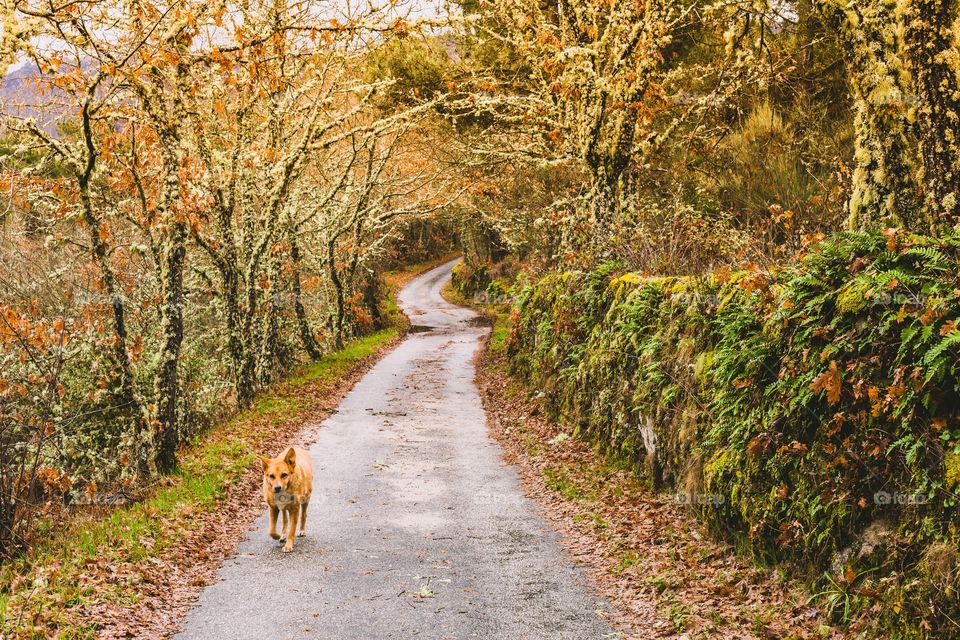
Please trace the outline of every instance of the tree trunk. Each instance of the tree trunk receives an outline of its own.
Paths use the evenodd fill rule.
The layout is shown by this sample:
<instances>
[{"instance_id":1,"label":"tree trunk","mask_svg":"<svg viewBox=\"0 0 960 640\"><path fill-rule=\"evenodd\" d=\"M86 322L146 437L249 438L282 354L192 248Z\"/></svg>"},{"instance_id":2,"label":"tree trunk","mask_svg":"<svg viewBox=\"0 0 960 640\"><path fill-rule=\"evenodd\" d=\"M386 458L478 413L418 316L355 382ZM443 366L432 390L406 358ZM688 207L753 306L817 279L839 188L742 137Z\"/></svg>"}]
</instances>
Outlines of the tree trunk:
<instances>
[{"instance_id":1,"label":"tree trunk","mask_svg":"<svg viewBox=\"0 0 960 640\"><path fill-rule=\"evenodd\" d=\"M110 302L114 324L113 359L119 371L119 397L121 404L133 419L134 431L134 443L133 458L136 472L142 479L150 476L149 459L144 440L149 426L135 388L131 362L127 347L128 340L124 305L109 258L107 236L102 228L102 222L95 212L90 192L90 181L94 172L98 155L94 142L90 115L91 91L82 108L82 128L86 150L86 164L77 176L83 218L88 228L91 250L100 270L104 291Z\"/></svg>"},{"instance_id":2,"label":"tree trunk","mask_svg":"<svg viewBox=\"0 0 960 640\"><path fill-rule=\"evenodd\" d=\"M293 273L292 274L292 291L294 298L294 307L300 340L304 348L311 360L316 361L320 359L322 354L310 327L302 297L303 297L300 273L301 257L299 245L295 238L291 237L291 256Z\"/></svg>"},{"instance_id":3,"label":"tree trunk","mask_svg":"<svg viewBox=\"0 0 960 640\"><path fill-rule=\"evenodd\" d=\"M342 349L344 345L345 304L345 296L343 284L338 274L331 276L336 292L335 298L336 304L336 311L334 328L335 344L335 349ZM337 268L332 267L330 272L335 273Z\"/></svg>"},{"instance_id":4,"label":"tree trunk","mask_svg":"<svg viewBox=\"0 0 960 640\"><path fill-rule=\"evenodd\" d=\"M244 375L245 371L246 351L248 347L245 343L241 320L239 275L235 267L236 262L225 264L222 274L224 299L226 307L226 319L228 335L227 340L230 359L234 377L238 408L242 409L249 406L255 394L253 382L249 376ZM235 253L227 256L227 260L236 260Z\"/></svg>"},{"instance_id":5,"label":"tree trunk","mask_svg":"<svg viewBox=\"0 0 960 640\"><path fill-rule=\"evenodd\" d=\"M157 380L158 418L161 426L157 451L157 469L163 473L175 469L177 462L176 454L179 443L178 403L180 395L178 372L179 359L183 338L183 272L185 256L186 229L183 223L171 216L164 256L163 269L161 275L161 331L163 338L163 346ZM179 179L174 174L173 179Z\"/></svg>"},{"instance_id":6,"label":"tree trunk","mask_svg":"<svg viewBox=\"0 0 960 640\"><path fill-rule=\"evenodd\" d=\"M109 262L106 245L100 236L99 221L90 209L89 196L84 185L81 189L81 199L85 212L84 217L89 230L92 250L101 272L101 278L106 296L109 298L112 311L114 329L113 346L113 359L118 369L119 385L119 400L134 422L134 434L135 447L133 453L135 468L138 475L143 478L150 477L150 467L144 435L148 432L148 424L135 389L131 362L127 348L128 337L126 327L125 308L115 280L115 276Z\"/></svg>"},{"instance_id":7,"label":"tree trunk","mask_svg":"<svg viewBox=\"0 0 960 640\"><path fill-rule=\"evenodd\" d=\"M328 270L330 278L335 290L335 305L334 332L335 348L339 349L343 348L344 342L343 337L345 314L345 296L344 285L336 266L335 251L335 243L332 238L328 243L327 252Z\"/></svg>"},{"instance_id":8,"label":"tree trunk","mask_svg":"<svg viewBox=\"0 0 960 640\"><path fill-rule=\"evenodd\" d=\"M954 226L960 219L960 154L960 84L957 77L957 50L953 40L952 27L956 12L955 0L911 0L903 4L904 36L907 59L918 93L917 123L923 167L922 171L925 201L931 215L933 227L944 225Z\"/></svg>"},{"instance_id":9,"label":"tree trunk","mask_svg":"<svg viewBox=\"0 0 960 640\"><path fill-rule=\"evenodd\" d=\"M269 285L267 301L263 306L260 316L260 332L261 338L260 349L258 353L258 378L262 384L267 385L273 382L277 373L285 367L283 351L280 347L280 330L279 323L283 292L279 287L280 279L280 269L279 256L274 253L270 253L267 266Z\"/></svg>"},{"instance_id":10,"label":"tree trunk","mask_svg":"<svg viewBox=\"0 0 960 640\"><path fill-rule=\"evenodd\" d=\"M245 306L243 313L242 334L244 342L243 358L239 372L238 389L244 388L243 406L249 406L258 387L258 382L256 376L256 355L258 351L260 340L255 323L260 299L257 278L257 272L255 268L248 268L245 274L246 293ZM240 401L240 395L238 390L238 401Z\"/></svg>"},{"instance_id":11,"label":"tree trunk","mask_svg":"<svg viewBox=\"0 0 960 640\"><path fill-rule=\"evenodd\" d=\"M855 13L855 23L840 5L829 0L817 0L817 6L827 26L835 32L843 53L854 98L855 159L856 163L848 208L850 229L863 229L889 224L913 228L925 225L916 187L907 132L909 127L906 105L909 93L906 72L893 44L887 42L887 31L894 20L891 8L881 0L876 0L848 5L847 10Z\"/></svg>"},{"instance_id":12,"label":"tree trunk","mask_svg":"<svg viewBox=\"0 0 960 640\"><path fill-rule=\"evenodd\" d=\"M184 216L175 208L180 198L181 141L177 127L188 120L182 100L190 89L186 63L179 63L176 68L176 82L178 95L174 95L171 118L157 122L162 151L165 185L158 216L165 227L162 245L162 266L160 276L160 318L162 341L160 364L156 377L157 415L160 427L156 453L157 470L161 472L169 472L176 468L180 433L179 416L180 389L178 369L183 339L183 310L184 304L183 275L186 251L187 228ZM186 47L189 42L180 42L180 46Z\"/></svg>"},{"instance_id":13,"label":"tree trunk","mask_svg":"<svg viewBox=\"0 0 960 640\"><path fill-rule=\"evenodd\" d=\"M363 291L364 295L364 303L368 310L370 311L374 327L378 329L383 328L383 318L381 313L379 304L380 300L378 282L376 275L370 275L366 280Z\"/></svg>"},{"instance_id":14,"label":"tree trunk","mask_svg":"<svg viewBox=\"0 0 960 640\"><path fill-rule=\"evenodd\" d=\"M594 257L607 256L610 248L610 234L615 231L614 227L619 214L619 206L617 182L618 178L602 164L592 168L592 184L589 196L588 211L589 221L591 227L589 241Z\"/></svg>"}]
</instances>

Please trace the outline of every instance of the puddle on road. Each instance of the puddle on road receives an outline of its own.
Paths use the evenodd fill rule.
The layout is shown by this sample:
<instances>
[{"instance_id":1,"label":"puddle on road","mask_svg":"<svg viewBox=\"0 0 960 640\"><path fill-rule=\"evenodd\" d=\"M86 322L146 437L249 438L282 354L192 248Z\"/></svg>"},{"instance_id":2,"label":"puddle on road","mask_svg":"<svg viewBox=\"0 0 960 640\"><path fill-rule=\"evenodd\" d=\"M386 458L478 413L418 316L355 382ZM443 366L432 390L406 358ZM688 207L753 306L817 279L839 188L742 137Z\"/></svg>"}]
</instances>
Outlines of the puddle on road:
<instances>
[{"instance_id":1,"label":"puddle on road","mask_svg":"<svg viewBox=\"0 0 960 640\"><path fill-rule=\"evenodd\" d=\"M409 329L409 333L424 333L433 331L434 327L426 325L411 325Z\"/></svg>"}]
</instances>

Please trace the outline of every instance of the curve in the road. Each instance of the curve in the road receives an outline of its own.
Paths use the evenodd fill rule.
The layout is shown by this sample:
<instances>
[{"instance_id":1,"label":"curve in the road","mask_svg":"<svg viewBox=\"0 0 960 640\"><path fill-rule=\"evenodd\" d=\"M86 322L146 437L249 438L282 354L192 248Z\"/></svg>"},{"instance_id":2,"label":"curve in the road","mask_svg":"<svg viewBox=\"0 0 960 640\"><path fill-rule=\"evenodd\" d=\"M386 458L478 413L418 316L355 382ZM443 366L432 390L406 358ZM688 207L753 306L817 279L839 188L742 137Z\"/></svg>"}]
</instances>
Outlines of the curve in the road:
<instances>
[{"instance_id":1,"label":"curve in the road","mask_svg":"<svg viewBox=\"0 0 960 640\"><path fill-rule=\"evenodd\" d=\"M177 638L276 640L291 638L359 639L414 638L592 639L614 637L612 629L599 617L605 603L590 595L583 574L569 562L554 534L522 492L516 472L501 459L501 451L487 434L484 411L474 382L473 357L485 332L474 312L446 302L439 294L455 263L447 263L417 278L402 291L398 299L414 326L421 327L369 371L342 402L337 412L315 429L311 452L315 478L306 538L298 538L293 554L282 554L277 543L268 537L265 514L219 572L220 581L206 588Z\"/></svg>"}]
</instances>

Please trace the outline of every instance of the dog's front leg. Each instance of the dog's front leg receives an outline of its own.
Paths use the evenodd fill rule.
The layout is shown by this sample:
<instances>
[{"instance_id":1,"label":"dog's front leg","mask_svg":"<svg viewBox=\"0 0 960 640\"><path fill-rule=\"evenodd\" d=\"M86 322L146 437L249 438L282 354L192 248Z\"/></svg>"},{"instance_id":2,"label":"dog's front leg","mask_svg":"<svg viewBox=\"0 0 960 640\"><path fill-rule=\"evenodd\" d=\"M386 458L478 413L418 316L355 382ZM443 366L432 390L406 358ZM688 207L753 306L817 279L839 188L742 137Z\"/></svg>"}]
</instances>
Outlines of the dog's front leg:
<instances>
[{"instance_id":1,"label":"dog's front leg","mask_svg":"<svg viewBox=\"0 0 960 640\"><path fill-rule=\"evenodd\" d=\"M281 538L277 532L276 528L279 509L274 506L269 506L269 533L270 537L276 540Z\"/></svg>"},{"instance_id":2,"label":"dog's front leg","mask_svg":"<svg viewBox=\"0 0 960 640\"><path fill-rule=\"evenodd\" d=\"M286 541L282 551L286 553L292 551L293 547L293 543L296 536L296 531L298 520L299 505L294 504L292 508L288 509L289 515L289 527L286 531Z\"/></svg>"}]
</instances>

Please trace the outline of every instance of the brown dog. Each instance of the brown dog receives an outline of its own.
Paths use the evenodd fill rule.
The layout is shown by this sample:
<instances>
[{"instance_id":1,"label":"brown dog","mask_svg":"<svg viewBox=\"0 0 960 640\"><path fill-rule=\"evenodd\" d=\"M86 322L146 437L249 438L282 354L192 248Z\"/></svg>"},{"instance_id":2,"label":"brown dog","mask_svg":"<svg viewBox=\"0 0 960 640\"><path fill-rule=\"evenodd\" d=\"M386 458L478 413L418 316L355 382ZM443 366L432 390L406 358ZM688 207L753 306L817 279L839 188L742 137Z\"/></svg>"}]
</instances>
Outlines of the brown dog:
<instances>
[{"instance_id":1,"label":"brown dog","mask_svg":"<svg viewBox=\"0 0 960 640\"><path fill-rule=\"evenodd\" d=\"M263 465L264 479L263 486L265 499L269 508L270 520L269 535L274 539L284 541L283 553L292 551L298 520L300 524L300 536L305 535L307 509L312 491L312 465L308 452L296 447L290 447L278 458L261 457ZM277 517L279 511L283 512L282 536L276 532Z\"/></svg>"}]
</instances>

